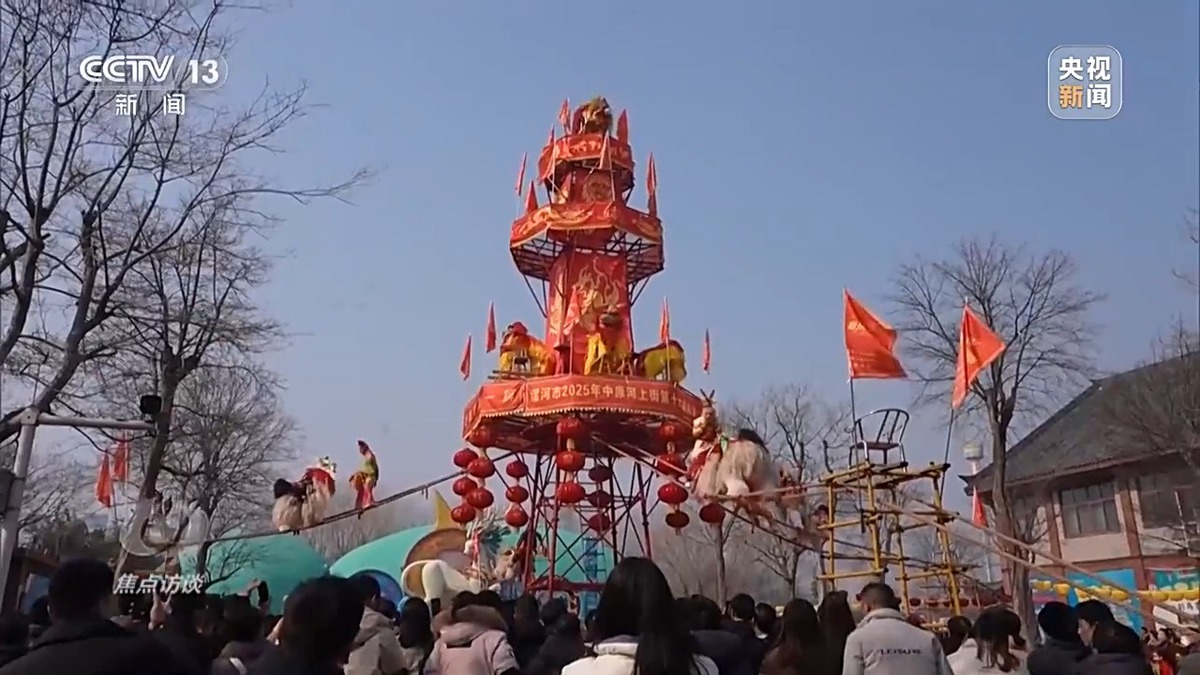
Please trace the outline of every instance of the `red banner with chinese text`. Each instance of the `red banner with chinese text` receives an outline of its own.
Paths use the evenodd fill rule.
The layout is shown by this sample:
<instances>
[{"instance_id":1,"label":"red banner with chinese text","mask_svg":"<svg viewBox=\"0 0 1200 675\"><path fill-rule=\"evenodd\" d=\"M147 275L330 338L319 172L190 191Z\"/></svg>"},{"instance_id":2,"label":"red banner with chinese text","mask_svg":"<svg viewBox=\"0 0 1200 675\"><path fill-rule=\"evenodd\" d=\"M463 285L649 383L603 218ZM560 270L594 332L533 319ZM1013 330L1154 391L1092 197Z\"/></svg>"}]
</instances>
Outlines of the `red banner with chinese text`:
<instances>
[{"instance_id":1,"label":"red banner with chinese text","mask_svg":"<svg viewBox=\"0 0 1200 675\"><path fill-rule=\"evenodd\" d=\"M563 344L569 346L569 372L581 373L586 355L588 336L597 330L597 322L601 313L614 307L622 318L628 344L632 345L626 263L624 258L596 252L581 252L568 250L559 257L552 268L550 278L546 344L553 348Z\"/></svg>"}]
</instances>

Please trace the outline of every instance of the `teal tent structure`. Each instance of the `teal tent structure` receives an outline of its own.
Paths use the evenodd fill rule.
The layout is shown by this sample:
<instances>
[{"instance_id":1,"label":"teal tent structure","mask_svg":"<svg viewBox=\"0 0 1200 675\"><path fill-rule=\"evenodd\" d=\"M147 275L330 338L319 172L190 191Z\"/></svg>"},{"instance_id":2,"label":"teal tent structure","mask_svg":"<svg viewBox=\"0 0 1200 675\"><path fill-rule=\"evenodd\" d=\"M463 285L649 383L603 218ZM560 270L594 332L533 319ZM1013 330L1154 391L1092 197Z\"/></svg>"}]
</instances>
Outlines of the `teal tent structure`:
<instances>
[{"instance_id":1,"label":"teal tent structure","mask_svg":"<svg viewBox=\"0 0 1200 675\"><path fill-rule=\"evenodd\" d=\"M222 595L239 593L254 579L267 582L271 597L271 612L282 613L283 599L303 581L327 574L329 569L325 560L303 537L290 534L280 534L256 538L215 542L209 548L206 567L210 578L223 578L210 586L208 592ZM194 547L183 551L180 557L181 574L195 574L197 551Z\"/></svg>"},{"instance_id":2,"label":"teal tent structure","mask_svg":"<svg viewBox=\"0 0 1200 675\"><path fill-rule=\"evenodd\" d=\"M392 597L400 592L400 576L411 549L423 539L435 531L434 526L417 526L390 534L351 550L331 565L330 573L338 576L349 577L358 574L369 574L379 581L386 597L398 602L398 597ZM589 542L578 537L576 533L560 529L558 552L559 569L574 568L566 575L571 582L586 582L589 576L603 580L613 565L612 550L601 544L592 544L592 553L584 555ZM516 546L519 533L512 533L504 537L504 546ZM584 570L574 563L576 558L590 559L592 570ZM564 550L569 542L574 544L571 551ZM545 565L543 561L538 572L543 572Z\"/></svg>"}]
</instances>

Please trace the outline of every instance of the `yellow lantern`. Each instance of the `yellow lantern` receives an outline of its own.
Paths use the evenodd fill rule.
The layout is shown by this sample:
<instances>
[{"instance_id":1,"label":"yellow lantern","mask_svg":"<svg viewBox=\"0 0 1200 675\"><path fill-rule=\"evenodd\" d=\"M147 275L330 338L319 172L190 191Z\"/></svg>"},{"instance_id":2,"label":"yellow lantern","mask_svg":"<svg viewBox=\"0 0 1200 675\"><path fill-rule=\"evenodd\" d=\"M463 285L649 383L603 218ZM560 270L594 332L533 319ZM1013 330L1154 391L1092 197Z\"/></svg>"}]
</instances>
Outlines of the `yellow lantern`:
<instances>
[{"instance_id":1,"label":"yellow lantern","mask_svg":"<svg viewBox=\"0 0 1200 675\"><path fill-rule=\"evenodd\" d=\"M1172 590L1168 592L1168 596L1169 600L1174 601L1182 601L1187 599L1188 592L1184 590Z\"/></svg>"},{"instance_id":2,"label":"yellow lantern","mask_svg":"<svg viewBox=\"0 0 1200 675\"><path fill-rule=\"evenodd\" d=\"M1195 587L1187 590L1185 599L1195 601L1200 601L1200 587Z\"/></svg>"},{"instance_id":3,"label":"yellow lantern","mask_svg":"<svg viewBox=\"0 0 1200 675\"><path fill-rule=\"evenodd\" d=\"M1054 585L1054 589L1056 594L1063 597L1067 596L1070 590L1070 585L1066 583L1058 583Z\"/></svg>"},{"instance_id":4,"label":"yellow lantern","mask_svg":"<svg viewBox=\"0 0 1200 675\"><path fill-rule=\"evenodd\" d=\"M1094 587L1094 593L1097 597L1106 598L1111 597L1112 588L1105 586L1099 587Z\"/></svg>"},{"instance_id":5,"label":"yellow lantern","mask_svg":"<svg viewBox=\"0 0 1200 675\"><path fill-rule=\"evenodd\" d=\"M1123 590L1119 589L1111 589L1110 594L1111 599L1118 602L1124 602L1129 598L1128 593Z\"/></svg>"},{"instance_id":6,"label":"yellow lantern","mask_svg":"<svg viewBox=\"0 0 1200 675\"><path fill-rule=\"evenodd\" d=\"M1154 602L1165 602L1168 598L1168 593L1165 591L1156 589L1151 591L1151 596Z\"/></svg>"},{"instance_id":7,"label":"yellow lantern","mask_svg":"<svg viewBox=\"0 0 1200 675\"><path fill-rule=\"evenodd\" d=\"M1092 599L1093 594L1089 591L1093 589L1081 588L1075 588L1076 594L1078 602L1083 602Z\"/></svg>"}]
</instances>

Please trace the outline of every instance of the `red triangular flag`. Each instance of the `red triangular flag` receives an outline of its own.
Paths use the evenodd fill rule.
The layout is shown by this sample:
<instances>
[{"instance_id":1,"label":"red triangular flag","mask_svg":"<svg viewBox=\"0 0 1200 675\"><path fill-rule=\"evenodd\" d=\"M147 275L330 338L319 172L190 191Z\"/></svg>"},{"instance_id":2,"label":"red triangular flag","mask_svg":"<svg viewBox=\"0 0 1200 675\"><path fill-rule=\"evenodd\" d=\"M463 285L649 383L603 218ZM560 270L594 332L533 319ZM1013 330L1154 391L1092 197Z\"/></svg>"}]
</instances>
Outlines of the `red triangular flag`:
<instances>
[{"instance_id":1,"label":"red triangular flag","mask_svg":"<svg viewBox=\"0 0 1200 675\"><path fill-rule=\"evenodd\" d=\"M570 120L571 114L569 101L568 99L564 99L561 105L558 117L558 121L564 130L565 133L570 134L571 130Z\"/></svg>"},{"instance_id":2,"label":"red triangular flag","mask_svg":"<svg viewBox=\"0 0 1200 675\"><path fill-rule=\"evenodd\" d=\"M705 373L710 372L711 362L711 347L709 331L706 328L702 350L702 368Z\"/></svg>"},{"instance_id":3,"label":"red triangular flag","mask_svg":"<svg viewBox=\"0 0 1200 675\"><path fill-rule=\"evenodd\" d=\"M665 346L670 342L670 326L669 309L667 300L664 296L660 316L659 337L660 343Z\"/></svg>"},{"instance_id":4,"label":"red triangular flag","mask_svg":"<svg viewBox=\"0 0 1200 675\"><path fill-rule=\"evenodd\" d=\"M983 503L977 488L975 488L972 495L972 504L973 510L972 519L974 524L981 527L987 527L987 519Z\"/></svg>"},{"instance_id":5,"label":"red triangular flag","mask_svg":"<svg viewBox=\"0 0 1200 675\"><path fill-rule=\"evenodd\" d=\"M524 188L524 184L528 159L528 153L523 153L518 176L515 186L515 190L518 196L521 196Z\"/></svg>"},{"instance_id":6,"label":"red triangular flag","mask_svg":"<svg viewBox=\"0 0 1200 675\"><path fill-rule=\"evenodd\" d=\"M971 385L978 377L982 371L1003 354L1006 347L1005 342L989 328L985 322L974 314L968 306L964 306L960 327L959 345L952 394L952 409L958 408L966 399Z\"/></svg>"},{"instance_id":7,"label":"red triangular flag","mask_svg":"<svg viewBox=\"0 0 1200 675\"><path fill-rule=\"evenodd\" d=\"M531 181L529 190L526 195L525 210L527 214L538 210L539 206L537 199L535 187L535 183Z\"/></svg>"},{"instance_id":8,"label":"red triangular flag","mask_svg":"<svg viewBox=\"0 0 1200 675\"><path fill-rule=\"evenodd\" d=\"M616 126L616 138L623 143L629 143L629 135L627 111L622 110L618 118Z\"/></svg>"},{"instance_id":9,"label":"red triangular flag","mask_svg":"<svg viewBox=\"0 0 1200 675\"><path fill-rule=\"evenodd\" d=\"M129 443L128 438L123 436L116 443L113 451L112 468L112 478L115 482L124 483L128 481L129 459Z\"/></svg>"},{"instance_id":10,"label":"red triangular flag","mask_svg":"<svg viewBox=\"0 0 1200 675\"><path fill-rule=\"evenodd\" d=\"M459 370L464 381L470 377L471 367L471 359L472 339L471 335L468 335L460 363Z\"/></svg>"},{"instance_id":11,"label":"red triangular flag","mask_svg":"<svg viewBox=\"0 0 1200 675\"><path fill-rule=\"evenodd\" d=\"M113 508L114 489L109 456L106 451L102 457L95 484L95 498L99 503L107 508Z\"/></svg>"},{"instance_id":12,"label":"red triangular flag","mask_svg":"<svg viewBox=\"0 0 1200 675\"><path fill-rule=\"evenodd\" d=\"M485 349L487 353L493 352L497 346L497 333L494 309L494 304L489 304L488 317L485 338Z\"/></svg>"},{"instance_id":13,"label":"red triangular flag","mask_svg":"<svg viewBox=\"0 0 1200 675\"><path fill-rule=\"evenodd\" d=\"M653 216L657 216L657 175L655 159L651 152L647 162L647 169L646 186L648 198L648 213Z\"/></svg>"}]
</instances>

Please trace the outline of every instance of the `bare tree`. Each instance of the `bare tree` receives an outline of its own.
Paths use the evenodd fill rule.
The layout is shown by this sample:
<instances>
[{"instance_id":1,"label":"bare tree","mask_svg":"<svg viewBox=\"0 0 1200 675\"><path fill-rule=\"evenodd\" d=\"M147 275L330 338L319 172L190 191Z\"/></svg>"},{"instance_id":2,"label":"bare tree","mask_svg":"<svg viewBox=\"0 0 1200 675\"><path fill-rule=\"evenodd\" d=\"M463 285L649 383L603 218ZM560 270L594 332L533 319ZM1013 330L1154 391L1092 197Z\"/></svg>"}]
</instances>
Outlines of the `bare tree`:
<instances>
[{"instance_id":1,"label":"bare tree","mask_svg":"<svg viewBox=\"0 0 1200 675\"><path fill-rule=\"evenodd\" d=\"M982 420L990 431L992 486L996 531L1010 537L1018 536L1011 512L1006 460L1015 418L1033 419L1043 415L1074 385L1081 385L1092 371L1094 331L1087 314L1102 297L1080 286L1072 258L1058 250L1035 254L1023 248L1008 246L995 239L962 241L947 259L918 261L899 268L893 302L911 375L920 383L918 402L934 403L948 411L957 355L958 325L964 301L1007 343L1007 349L973 384L963 414ZM1018 610L1027 626L1035 626L1028 570L1011 568L1011 588ZM1005 545L1007 552L1022 556L1018 546Z\"/></svg>"},{"instance_id":2,"label":"bare tree","mask_svg":"<svg viewBox=\"0 0 1200 675\"><path fill-rule=\"evenodd\" d=\"M19 520L19 532L25 532L30 528L37 528L39 524L60 522L70 514L80 510L80 495L95 474L93 469L78 460L70 450L58 449L39 455L31 460L25 488L22 495L22 503ZM0 448L0 467L11 470L15 459L16 451L15 445L10 443Z\"/></svg>"},{"instance_id":3,"label":"bare tree","mask_svg":"<svg viewBox=\"0 0 1200 675\"><path fill-rule=\"evenodd\" d=\"M176 402L173 436L163 463L172 467L169 489L180 496L178 504L195 504L210 519L213 537L255 531L268 525L271 502L271 484L284 465L295 457L296 429L294 421L285 413L277 393L278 383L271 372L259 364L244 361L235 366L207 366L199 369L181 385ZM237 556L239 548L233 545L221 551L220 569L208 569L210 542L200 545L197 557L197 573L207 574L209 582L219 581L250 562ZM245 554L252 554L256 547L244 546Z\"/></svg>"},{"instance_id":4,"label":"bare tree","mask_svg":"<svg viewBox=\"0 0 1200 675\"><path fill-rule=\"evenodd\" d=\"M944 546L938 532L932 528L910 530L904 537L905 552L915 560L931 566L943 566L948 558L949 564L965 569L977 568L987 564L987 550L975 531L965 527L957 527L950 525L955 535L949 538L948 546ZM949 578L943 575L937 575L922 581L920 586L944 596L949 594ZM910 588L908 592L912 593L920 589Z\"/></svg>"},{"instance_id":5,"label":"bare tree","mask_svg":"<svg viewBox=\"0 0 1200 675\"><path fill-rule=\"evenodd\" d=\"M759 598L775 587L771 578L755 574L754 560L740 544L743 540L741 530L746 526L729 517L718 527L700 523L695 513L690 513L691 524L679 532L664 527L653 534L653 555L678 595L700 594L713 599L720 603L734 593L747 592ZM722 553L721 547L722 538L727 542Z\"/></svg>"},{"instance_id":6,"label":"bare tree","mask_svg":"<svg viewBox=\"0 0 1200 675\"><path fill-rule=\"evenodd\" d=\"M184 231L214 217L258 224L273 220L260 200L273 195L300 200L344 195L365 173L333 186L299 188L277 185L252 171L254 152L273 152L272 139L305 112L303 89L281 94L268 89L244 110L229 110L205 92L189 91L186 115L164 115L163 98L148 88L119 92L93 86L77 76L81 58L89 55L144 54L175 57L180 64L229 52L232 34L216 27L232 25L231 6L221 0L203 6L181 0L110 3L91 0L64 3L41 0L4 0L5 42L0 47L0 280L0 299L7 324L0 335L0 362L33 390L32 406L41 412L66 395L80 371L125 349L128 332L103 330L112 317L138 310L125 306L132 294L121 292L147 260L175 247ZM127 116L115 115L116 96L138 95L138 107ZM0 438L15 434L17 409L3 415ZM188 91L188 72L182 67L171 83L177 91Z\"/></svg>"},{"instance_id":7,"label":"bare tree","mask_svg":"<svg viewBox=\"0 0 1200 675\"><path fill-rule=\"evenodd\" d=\"M417 520L409 511L405 510L403 502L394 502L366 511L357 517L338 520L304 532L305 536L316 550L320 552L327 560L334 561L357 547L416 524ZM330 513L339 513L354 509L354 494L349 491L337 491L330 507ZM377 486L376 493L383 494L383 490ZM397 566L403 562L397 560Z\"/></svg>"}]
</instances>

